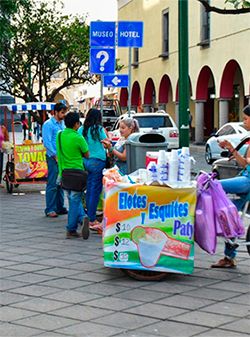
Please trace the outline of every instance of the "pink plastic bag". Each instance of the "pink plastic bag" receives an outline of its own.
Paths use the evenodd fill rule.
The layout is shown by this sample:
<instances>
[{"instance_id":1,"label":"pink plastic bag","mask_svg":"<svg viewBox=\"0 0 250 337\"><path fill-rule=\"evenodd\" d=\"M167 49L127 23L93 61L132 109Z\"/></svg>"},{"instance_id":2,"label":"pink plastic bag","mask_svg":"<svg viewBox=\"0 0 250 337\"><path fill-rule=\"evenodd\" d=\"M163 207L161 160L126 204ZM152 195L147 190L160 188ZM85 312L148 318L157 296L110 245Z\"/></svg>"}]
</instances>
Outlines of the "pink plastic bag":
<instances>
[{"instance_id":1,"label":"pink plastic bag","mask_svg":"<svg viewBox=\"0 0 250 337\"><path fill-rule=\"evenodd\" d=\"M0 149L2 149L2 144L4 140L4 135L3 134L1 124L0 126Z\"/></svg>"},{"instance_id":2,"label":"pink plastic bag","mask_svg":"<svg viewBox=\"0 0 250 337\"><path fill-rule=\"evenodd\" d=\"M209 185L209 192L212 197L214 206L215 222L216 232L217 236L222 236L226 238L239 237L243 236L245 232L244 226L240 217L238 211L236 207L233 203L228 197L223 188L219 180L210 180Z\"/></svg>"},{"instance_id":3,"label":"pink plastic bag","mask_svg":"<svg viewBox=\"0 0 250 337\"><path fill-rule=\"evenodd\" d=\"M196 243L200 246L200 248L204 250L210 254L214 254L216 250L217 241L216 234L214 216L213 201L211 195L205 190L201 190L198 192L195 216L194 235L194 239Z\"/></svg>"},{"instance_id":4,"label":"pink plastic bag","mask_svg":"<svg viewBox=\"0 0 250 337\"><path fill-rule=\"evenodd\" d=\"M215 226L214 209L213 201L211 196L209 192L206 185L208 181L209 177L205 174L201 174L197 180L197 185L198 189L195 215L194 234L194 239L196 243L200 246L200 248L204 250L210 254L215 254L217 242Z\"/></svg>"}]
</instances>

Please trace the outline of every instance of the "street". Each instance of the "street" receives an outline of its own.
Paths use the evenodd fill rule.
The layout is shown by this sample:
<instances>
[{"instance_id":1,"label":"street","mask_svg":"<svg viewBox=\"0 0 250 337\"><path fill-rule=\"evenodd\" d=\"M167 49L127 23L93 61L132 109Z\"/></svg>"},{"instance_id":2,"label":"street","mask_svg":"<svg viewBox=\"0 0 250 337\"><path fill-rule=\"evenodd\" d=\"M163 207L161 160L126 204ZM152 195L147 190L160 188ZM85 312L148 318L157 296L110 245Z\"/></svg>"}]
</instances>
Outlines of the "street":
<instances>
[{"instance_id":1,"label":"street","mask_svg":"<svg viewBox=\"0 0 250 337\"><path fill-rule=\"evenodd\" d=\"M234 270L222 270L210 269L210 264L223 255L223 240L219 239L215 257L209 255L196 246L195 255L195 267L193 275L168 274L166 279L160 282L145 282L133 280L117 269L104 268L103 263L102 239L100 235L91 233L89 240L65 240L65 224L68 216L61 216L55 219L45 218L43 211L45 205L44 190L46 185L21 185L10 196L4 188L0 190L1 206L1 300L0 315L1 325L0 336L72 336L97 337L114 336L118 337L193 336L249 336L249 258L245 246L240 248L238 256L238 267ZM202 148L193 146L191 152L197 161L195 170L207 169Z\"/></svg>"}]
</instances>

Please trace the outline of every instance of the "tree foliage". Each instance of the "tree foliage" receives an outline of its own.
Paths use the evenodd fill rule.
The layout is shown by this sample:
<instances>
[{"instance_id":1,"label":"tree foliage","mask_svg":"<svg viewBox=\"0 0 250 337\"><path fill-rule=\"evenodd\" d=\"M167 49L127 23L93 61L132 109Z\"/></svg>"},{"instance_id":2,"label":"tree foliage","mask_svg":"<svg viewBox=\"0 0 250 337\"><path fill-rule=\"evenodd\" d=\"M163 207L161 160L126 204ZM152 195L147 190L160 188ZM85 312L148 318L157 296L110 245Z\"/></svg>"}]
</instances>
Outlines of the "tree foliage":
<instances>
[{"instance_id":1,"label":"tree foliage","mask_svg":"<svg viewBox=\"0 0 250 337\"><path fill-rule=\"evenodd\" d=\"M234 7L232 9L230 8L221 8L213 6L211 6L207 0L198 0L205 8L207 12L215 12L215 13L227 15L228 14L241 14L250 13L250 1L248 0L225 0L225 6L226 4L230 4Z\"/></svg>"},{"instance_id":2,"label":"tree foliage","mask_svg":"<svg viewBox=\"0 0 250 337\"><path fill-rule=\"evenodd\" d=\"M41 100L53 101L55 97L63 88L82 83L86 81L93 82L94 80L88 71L89 49L89 28L85 23L85 17L82 17L62 15L61 10L57 1L49 4L42 2L38 3L33 0L30 0L30 6L22 8L11 20L11 39L5 39L3 47L0 57L1 62L0 71L0 89L16 97L22 98L26 101L36 101ZM63 75L62 81L56 89L51 92L50 87L50 83L59 73Z\"/></svg>"}]
</instances>

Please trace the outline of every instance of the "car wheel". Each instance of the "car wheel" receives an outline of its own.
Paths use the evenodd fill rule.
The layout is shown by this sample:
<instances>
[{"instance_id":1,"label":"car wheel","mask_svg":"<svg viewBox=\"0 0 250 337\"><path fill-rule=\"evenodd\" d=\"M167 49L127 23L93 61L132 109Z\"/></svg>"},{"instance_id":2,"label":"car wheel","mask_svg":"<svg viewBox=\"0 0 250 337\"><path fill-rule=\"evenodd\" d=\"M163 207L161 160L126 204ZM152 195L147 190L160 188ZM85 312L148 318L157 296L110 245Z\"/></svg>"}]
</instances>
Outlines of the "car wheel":
<instances>
[{"instance_id":1,"label":"car wheel","mask_svg":"<svg viewBox=\"0 0 250 337\"><path fill-rule=\"evenodd\" d=\"M209 146L207 146L205 152L205 159L208 164L212 164L213 160L212 159L212 155L211 150Z\"/></svg>"}]
</instances>

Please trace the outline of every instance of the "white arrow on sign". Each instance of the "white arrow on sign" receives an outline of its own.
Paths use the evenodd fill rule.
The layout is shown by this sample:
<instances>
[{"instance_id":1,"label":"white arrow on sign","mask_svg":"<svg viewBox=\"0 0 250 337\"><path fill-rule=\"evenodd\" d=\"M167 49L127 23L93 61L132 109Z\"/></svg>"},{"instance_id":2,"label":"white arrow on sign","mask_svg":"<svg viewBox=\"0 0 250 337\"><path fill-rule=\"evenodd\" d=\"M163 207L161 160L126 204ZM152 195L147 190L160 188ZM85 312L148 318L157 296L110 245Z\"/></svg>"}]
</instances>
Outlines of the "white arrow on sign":
<instances>
[{"instance_id":1,"label":"white arrow on sign","mask_svg":"<svg viewBox=\"0 0 250 337\"><path fill-rule=\"evenodd\" d=\"M112 84L113 82L115 86L116 84L116 86L121 82L121 78L120 80L116 75L112 80Z\"/></svg>"}]
</instances>

